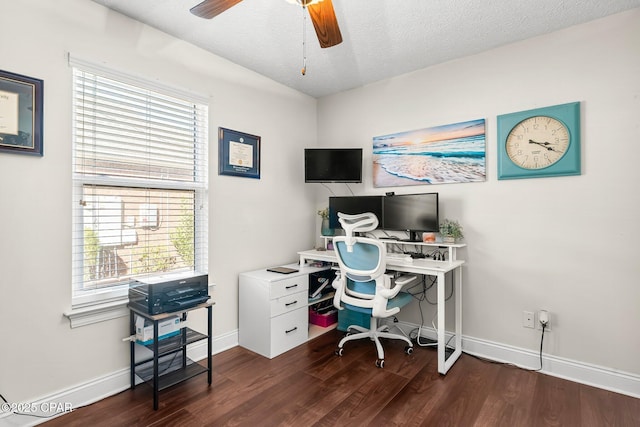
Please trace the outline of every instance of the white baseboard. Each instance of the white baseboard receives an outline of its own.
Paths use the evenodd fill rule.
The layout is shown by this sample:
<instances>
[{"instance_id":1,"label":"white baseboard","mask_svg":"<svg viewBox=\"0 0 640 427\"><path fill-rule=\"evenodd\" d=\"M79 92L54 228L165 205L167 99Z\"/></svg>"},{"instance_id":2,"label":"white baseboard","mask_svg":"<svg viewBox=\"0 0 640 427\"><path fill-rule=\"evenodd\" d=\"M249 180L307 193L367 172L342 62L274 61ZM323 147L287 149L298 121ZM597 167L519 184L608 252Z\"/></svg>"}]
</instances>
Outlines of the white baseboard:
<instances>
[{"instance_id":1,"label":"white baseboard","mask_svg":"<svg viewBox=\"0 0 640 427\"><path fill-rule=\"evenodd\" d=\"M587 363L546 354L542 352L542 373L618 393L640 398L640 376L631 373L623 372ZM511 363L529 369L536 369L540 367L540 361L539 352L498 344L483 340L463 336L463 352L497 361Z\"/></svg>"},{"instance_id":2,"label":"white baseboard","mask_svg":"<svg viewBox=\"0 0 640 427\"><path fill-rule=\"evenodd\" d=\"M634 397L640 398L640 376L590 364L543 353L541 373L565 379L587 385ZM539 352L462 335L462 351L466 353L498 362L509 363L527 369L540 369L540 356ZM423 327L421 336L434 340L438 337L434 328ZM397 323L405 332L415 330L419 325L403 322ZM445 338L449 340L451 333L447 333Z\"/></svg>"},{"instance_id":3,"label":"white baseboard","mask_svg":"<svg viewBox=\"0 0 640 427\"><path fill-rule=\"evenodd\" d=\"M29 409L32 413L52 417L44 418L4 412L0 412L0 427L34 426L62 414L54 409L60 407L79 408L116 394L130 388L130 368L125 368L87 382L32 401L30 402ZM213 338L213 355L238 345L238 330L222 335ZM207 352L207 342L203 340L189 346L188 357L195 361L205 359Z\"/></svg>"},{"instance_id":4,"label":"white baseboard","mask_svg":"<svg viewBox=\"0 0 640 427\"><path fill-rule=\"evenodd\" d=\"M640 376L550 355L543 353L543 364L541 373L635 397L640 399ZM126 368L104 376L33 401L33 408L47 408L60 403L71 405L72 409L90 404L130 388L130 370ZM462 340L463 352L495 361L509 363L527 369L539 369L539 352L515 347L463 335ZM39 424L48 419L5 413L0 415L0 427L31 426ZM213 354L218 353L238 345L238 330L213 338ZM206 356L207 350L206 341L201 341L189 347L189 357L193 360L203 360ZM436 332L431 328L423 327L421 336L432 339L436 339ZM405 331L415 330L419 325L402 322L394 324ZM448 332L447 340L452 336Z\"/></svg>"}]
</instances>

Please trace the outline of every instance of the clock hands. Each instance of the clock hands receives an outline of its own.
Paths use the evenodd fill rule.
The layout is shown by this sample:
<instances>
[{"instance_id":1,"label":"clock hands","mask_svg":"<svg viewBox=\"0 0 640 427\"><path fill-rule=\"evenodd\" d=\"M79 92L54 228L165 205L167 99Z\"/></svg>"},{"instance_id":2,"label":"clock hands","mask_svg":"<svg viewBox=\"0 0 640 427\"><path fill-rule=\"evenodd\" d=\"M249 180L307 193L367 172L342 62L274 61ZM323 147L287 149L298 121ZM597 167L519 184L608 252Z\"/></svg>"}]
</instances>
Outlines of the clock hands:
<instances>
[{"instance_id":1,"label":"clock hands","mask_svg":"<svg viewBox=\"0 0 640 427\"><path fill-rule=\"evenodd\" d=\"M558 151L551 147L550 148L551 143L547 142L540 142L534 141L531 139L529 139L529 143L532 144L536 144L542 147L547 149L549 151Z\"/></svg>"}]
</instances>

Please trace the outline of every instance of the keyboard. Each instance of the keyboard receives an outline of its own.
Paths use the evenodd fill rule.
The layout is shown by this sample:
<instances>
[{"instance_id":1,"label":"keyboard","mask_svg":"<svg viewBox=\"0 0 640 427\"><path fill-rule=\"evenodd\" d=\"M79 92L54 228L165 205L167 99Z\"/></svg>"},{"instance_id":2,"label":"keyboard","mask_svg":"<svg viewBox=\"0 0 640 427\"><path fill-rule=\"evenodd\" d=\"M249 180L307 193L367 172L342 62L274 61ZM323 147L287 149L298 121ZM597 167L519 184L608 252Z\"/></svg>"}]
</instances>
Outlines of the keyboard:
<instances>
[{"instance_id":1,"label":"keyboard","mask_svg":"<svg viewBox=\"0 0 640 427\"><path fill-rule=\"evenodd\" d=\"M412 262L412 260L411 256L407 254L395 253L387 253L385 258L389 261L400 262Z\"/></svg>"}]
</instances>

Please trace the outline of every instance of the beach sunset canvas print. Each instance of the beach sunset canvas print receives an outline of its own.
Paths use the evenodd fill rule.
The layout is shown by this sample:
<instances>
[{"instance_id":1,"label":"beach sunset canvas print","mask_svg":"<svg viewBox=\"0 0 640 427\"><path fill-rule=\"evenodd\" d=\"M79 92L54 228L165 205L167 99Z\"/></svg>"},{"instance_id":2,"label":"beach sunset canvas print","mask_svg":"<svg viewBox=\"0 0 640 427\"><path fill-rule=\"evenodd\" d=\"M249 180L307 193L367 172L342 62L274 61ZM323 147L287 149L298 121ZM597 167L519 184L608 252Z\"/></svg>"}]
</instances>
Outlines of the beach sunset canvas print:
<instances>
[{"instance_id":1,"label":"beach sunset canvas print","mask_svg":"<svg viewBox=\"0 0 640 427\"><path fill-rule=\"evenodd\" d=\"M383 187L485 181L486 177L485 156L485 119L470 121L375 137L373 139L373 187Z\"/></svg>"}]
</instances>

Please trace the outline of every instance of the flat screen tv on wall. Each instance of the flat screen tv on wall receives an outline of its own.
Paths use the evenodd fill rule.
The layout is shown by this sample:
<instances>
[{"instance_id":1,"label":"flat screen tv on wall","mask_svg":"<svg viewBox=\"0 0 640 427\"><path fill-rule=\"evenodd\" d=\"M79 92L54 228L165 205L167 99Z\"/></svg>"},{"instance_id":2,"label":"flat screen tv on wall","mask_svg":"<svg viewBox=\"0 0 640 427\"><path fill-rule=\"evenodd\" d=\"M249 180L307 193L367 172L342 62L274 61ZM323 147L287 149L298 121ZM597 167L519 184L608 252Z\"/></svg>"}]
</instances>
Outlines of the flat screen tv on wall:
<instances>
[{"instance_id":1,"label":"flat screen tv on wall","mask_svg":"<svg viewBox=\"0 0 640 427\"><path fill-rule=\"evenodd\" d=\"M304 150L305 160L305 182L310 183L362 183L362 148L308 148Z\"/></svg>"}]
</instances>

